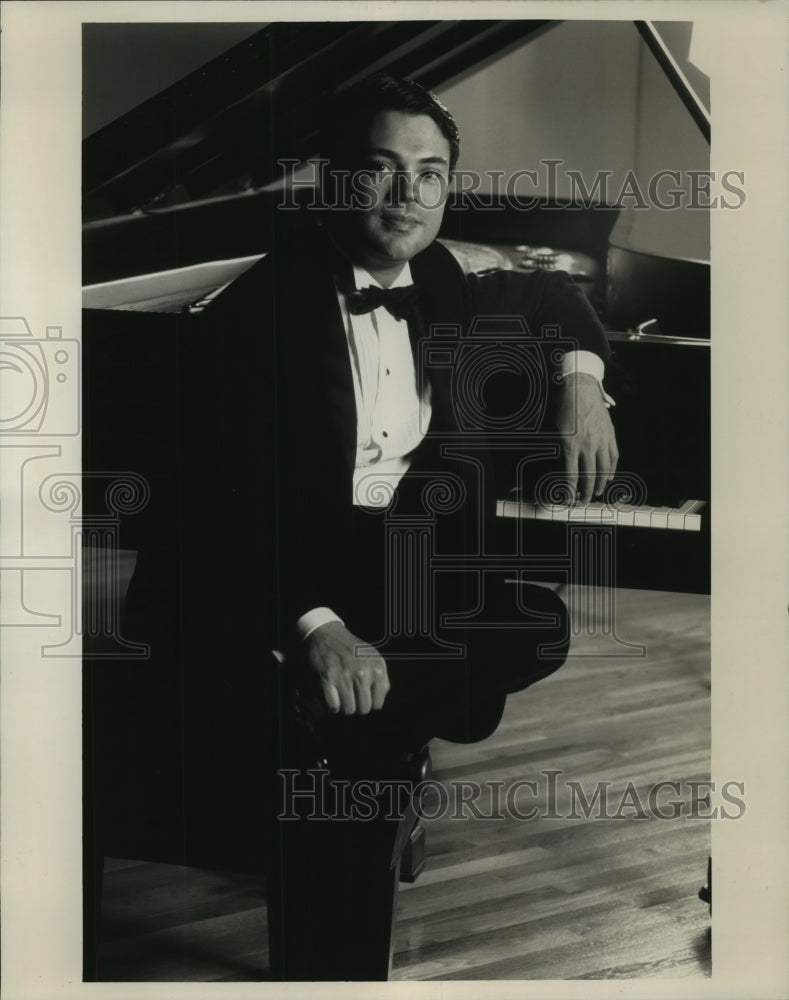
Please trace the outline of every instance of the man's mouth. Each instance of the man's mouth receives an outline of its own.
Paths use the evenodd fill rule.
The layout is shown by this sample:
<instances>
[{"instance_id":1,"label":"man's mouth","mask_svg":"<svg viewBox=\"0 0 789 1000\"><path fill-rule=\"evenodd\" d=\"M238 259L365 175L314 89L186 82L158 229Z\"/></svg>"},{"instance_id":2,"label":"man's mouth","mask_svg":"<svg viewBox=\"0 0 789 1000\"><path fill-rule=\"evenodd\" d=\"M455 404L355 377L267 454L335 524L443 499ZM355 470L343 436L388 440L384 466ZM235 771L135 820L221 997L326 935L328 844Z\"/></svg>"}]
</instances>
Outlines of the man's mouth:
<instances>
[{"instance_id":1,"label":"man's mouth","mask_svg":"<svg viewBox=\"0 0 789 1000\"><path fill-rule=\"evenodd\" d=\"M409 232L421 224L419 220L411 216L407 216L389 213L391 214L382 214L382 220L385 226L398 232Z\"/></svg>"}]
</instances>

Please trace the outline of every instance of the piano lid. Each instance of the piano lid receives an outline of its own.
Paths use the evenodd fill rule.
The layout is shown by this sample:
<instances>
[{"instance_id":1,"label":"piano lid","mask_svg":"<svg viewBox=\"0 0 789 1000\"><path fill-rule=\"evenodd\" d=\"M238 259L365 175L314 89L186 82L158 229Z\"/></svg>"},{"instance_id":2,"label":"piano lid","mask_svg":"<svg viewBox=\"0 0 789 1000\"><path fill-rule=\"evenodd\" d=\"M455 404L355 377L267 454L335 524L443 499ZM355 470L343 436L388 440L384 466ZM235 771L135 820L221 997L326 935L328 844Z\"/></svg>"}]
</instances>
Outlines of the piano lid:
<instances>
[{"instance_id":1,"label":"piano lid","mask_svg":"<svg viewBox=\"0 0 789 1000\"><path fill-rule=\"evenodd\" d=\"M382 69L417 80L432 88L443 88L475 73L564 21L509 20L491 21L280 22L268 24L199 69L83 140L83 165L85 240L83 246L83 282L89 286L257 255L270 249L274 220L274 184L282 180L279 158L305 159L313 153L324 101L373 72ZM443 235L494 243L546 243L594 254L603 267L608 236L617 213L621 219L611 241L612 250L655 252L649 241L635 239L634 225L645 226L644 214L669 227L672 242L676 230L676 213L632 213L596 208L592 212L548 213L543 227L539 212L531 212L526 228L522 212L456 213L457 233L448 211ZM676 26L671 56L682 70L670 78L676 89L691 71L684 55L690 23ZM617 326L629 327L657 314L651 307L644 311L640 301L624 310L614 308L623 296L609 295ZM663 332L692 335L697 327L708 329L708 320L679 325L667 316ZM662 42L672 41L665 25L641 24L641 33L660 29ZM645 49L644 62L653 63Z\"/></svg>"},{"instance_id":2,"label":"piano lid","mask_svg":"<svg viewBox=\"0 0 789 1000\"><path fill-rule=\"evenodd\" d=\"M260 188L277 178L276 161L284 157L306 158L311 154L325 100L380 69L415 80L432 88L519 44L523 39L561 23L541 20L504 21L273 22L192 74L83 140L84 219L88 222Z\"/></svg>"}]
</instances>

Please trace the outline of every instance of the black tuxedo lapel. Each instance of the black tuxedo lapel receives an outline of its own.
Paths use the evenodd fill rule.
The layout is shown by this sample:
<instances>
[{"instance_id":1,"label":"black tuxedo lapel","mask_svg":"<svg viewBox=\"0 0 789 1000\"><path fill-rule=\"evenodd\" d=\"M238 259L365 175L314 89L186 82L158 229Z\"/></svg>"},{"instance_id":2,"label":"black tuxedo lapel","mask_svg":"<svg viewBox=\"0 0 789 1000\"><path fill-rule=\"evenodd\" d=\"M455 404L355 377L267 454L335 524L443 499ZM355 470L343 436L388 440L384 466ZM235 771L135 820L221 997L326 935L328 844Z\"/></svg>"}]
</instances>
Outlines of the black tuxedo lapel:
<instances>
[{"instance_id":1,"label":"black tuxedo lapel","mask_svg":"<svg viewBox=\"0 0 789 1000\"><path fill-rule=\"evenodd\" d=\"M457 430L452 399L452 366L431 366L428 374L424 365L426 347L433 343L436 327L455 327L462 331L467 320L469 301L462 270L450 253L440 244L435 243L411 260L411 272L419 291L419 303L414 324L409 326L419 382L428 379L432 389L430 434Z\"/></svg>"},{"instance_id":2,"label":"black tuxedo lapel","mask_svg":"<svg viewBox=\"0 0 789 1000\"><path fill-rule=\"evenodd\" d=\"M314 288L310 293L310 304L311 316L309 322L319 356L326 403L326 416L330 428L342 445L345 477L349 485L352 481L357 445L357 416L351 364L346 335L333 276L323 272L320 288Z\"/></svg>"}]
</instances>

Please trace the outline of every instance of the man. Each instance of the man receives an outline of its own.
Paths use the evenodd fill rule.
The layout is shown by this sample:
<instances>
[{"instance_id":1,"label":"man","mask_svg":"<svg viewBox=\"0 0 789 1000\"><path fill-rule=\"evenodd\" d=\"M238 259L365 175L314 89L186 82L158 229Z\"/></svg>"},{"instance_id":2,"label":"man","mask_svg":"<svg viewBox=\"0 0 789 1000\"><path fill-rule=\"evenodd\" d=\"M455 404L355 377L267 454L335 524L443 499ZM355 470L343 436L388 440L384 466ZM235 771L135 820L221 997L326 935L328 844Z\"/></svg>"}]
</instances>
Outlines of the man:
<instances>
[{"instance_id":1,"label":"man","mask_svg":"<svg viewBox=\"0 0 789 1000\"><path fill-rule=\"evenodd\" d=\"M214 589L205 607L230 649L265 660L265 648L278 650L280 683L269 722L276 764L298 770L320 756L332 774L349 779L392 777L403 754L412 753L434 736L471 741L490 735L500 719L507 693L524 688L559 667L567 651L566 615L560 601L544 587L508 587L499 576L475 573L472 559L490 540L495 493L485 435L466 435L458 410L458 373L451 359L431 367L425 348L449 327L467 331L476 315L521 315L531 331L552 322L578 343L556 374L555 411L568 487L585 501L604 488L616 469L616 446L600 380L608 353L604 335L587 302L562 276L544 273L467 277L436 239L460 145L454 120L432 95L417 85L378 75L334 104L321 136L329 168L324 174L322 225L277 237L272 253L230 286L207 311L205 327L195 342L196 368L190 377L197 397L210 394L211 407L195 405L193 433L212 457L207 497L224 530L211 564L221 567L222 596ZM280 822L270 837L269 912L274 976L286 979L385 979L394 886L391 822ZM489 622L522 622L522 628L471 627L468 619L481 604ZM237 344L242 366L207 363L228 343ZM426 545L421 557L403 557L408 538ZM292 727L307 725L313 744L293 741ZM430 576L432 559L444 559L443 570Z\"/></svg>"}]
</instances>

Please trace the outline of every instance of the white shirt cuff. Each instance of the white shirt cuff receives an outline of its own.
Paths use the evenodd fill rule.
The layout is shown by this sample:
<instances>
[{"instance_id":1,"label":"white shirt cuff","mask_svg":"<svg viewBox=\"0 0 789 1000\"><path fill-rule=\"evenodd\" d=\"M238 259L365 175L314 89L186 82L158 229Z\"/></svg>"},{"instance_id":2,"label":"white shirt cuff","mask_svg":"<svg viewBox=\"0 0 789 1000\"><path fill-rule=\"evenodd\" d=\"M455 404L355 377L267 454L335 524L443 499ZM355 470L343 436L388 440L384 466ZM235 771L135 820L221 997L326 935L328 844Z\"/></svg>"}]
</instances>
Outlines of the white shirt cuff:
<instances>
[{"instance_id":1,"label":"white shirt cuff","mask_svg":"<svg viewBox=\"0 0 789 1000\"><path fill-rule=\"evenodd\" d=\"M589 374L601 382L604 376L605 368L604 363L598 355L590 351L580 350L566 352L561 365L561 375L565 375L573 373Z\"/></svg>"},{"instance_id":2,"label":"white shirt cuff","mask_svg":"<svg viewBox=\"0 0 789 1000\"><path fill-rule=\"evenodd\" d=\"M562 377L572 374L588 374L598 381L606 407L615 406L615 402L603 389L602 382L605 371L605 365L601 358L593 352L581 350L567 352L562 361L560 373Z\"/></svg>"},{"instance_id":3,"label":"white shirt cuff","mask_svg":"<svg viewBox=\"0 0 789 1000\"><path fill-rule=\"evenodd\" d=\"M314 631L319 627L330 622L337 621L344 624L340 618L331 609L324 607L318 607L307 612L300 617L296 623L296 629L300 639L304 640Z\"/></svg>"}]
</instances>

